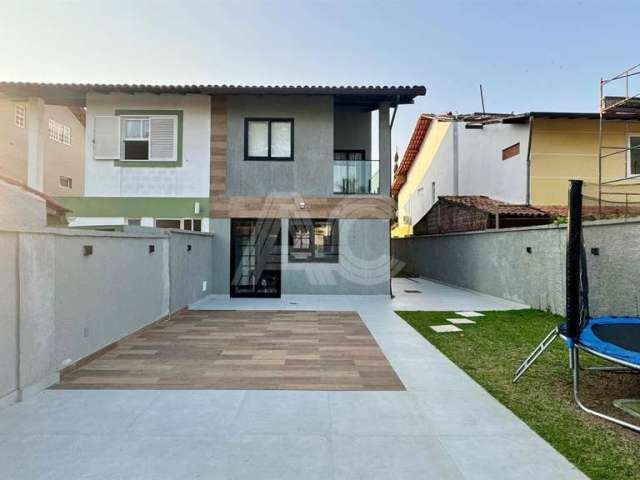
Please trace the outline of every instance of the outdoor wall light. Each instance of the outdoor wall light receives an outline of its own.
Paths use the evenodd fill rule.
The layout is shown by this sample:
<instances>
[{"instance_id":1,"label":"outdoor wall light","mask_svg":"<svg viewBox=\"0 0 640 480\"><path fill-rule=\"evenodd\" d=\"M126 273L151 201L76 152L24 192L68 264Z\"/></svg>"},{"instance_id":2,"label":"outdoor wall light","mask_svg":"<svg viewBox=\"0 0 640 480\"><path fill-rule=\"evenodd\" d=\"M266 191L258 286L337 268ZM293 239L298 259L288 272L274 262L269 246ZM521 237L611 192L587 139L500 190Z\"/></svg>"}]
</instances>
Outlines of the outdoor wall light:
<instances>
[{"instance_id":1,"label":"outdoor wall light","mask_svg":"<svg viewBox=\"0 0 640 480\"><path fill-rule=\"evenodd\" d=\"M89 256L93 254L93 246L91 245L84 245L83 248L83 256Z\"/></svg>"},{"instance_id":2,"label":"outdoor wall light","mask_svg":"<svg viewBox=\"0 0 640 480\"><path fill-rule=\"evenodd\" d=\"M532 253L532 247L526 247L526 252L530 254Z\"/></svg>"},{"instance_id":3,"label":"outdoor wall light","mask_svg":"<svg viewBox=\"0 0 640 480\"><path fill-rule=\"evenodd\" d=\"M155 251L155 245L148 245L148 250L149 254L153 254Z\"/></svg>"},{"instance_id":4,"label":"outdoor wall light","mask_svg":"<svg viewBox=\"0 0 640 480\"><path fill-rule=\"evenodd\" d=\"M305 202L299 202L299 208L301 209L305 209L306 205Z\"/></svg>"},{"instance_id":5,"label":"outdoor wall light","mask_svg":"<svg viewBox=\"0 0 640 480\"><path fill-rule=\"evenodd\" d=\"M591 250L592 255L597 256L601 255L600 254L600 252L599 247L593 247L595 248L591 248L590 252Z\"/></svg>"}]
</instances>

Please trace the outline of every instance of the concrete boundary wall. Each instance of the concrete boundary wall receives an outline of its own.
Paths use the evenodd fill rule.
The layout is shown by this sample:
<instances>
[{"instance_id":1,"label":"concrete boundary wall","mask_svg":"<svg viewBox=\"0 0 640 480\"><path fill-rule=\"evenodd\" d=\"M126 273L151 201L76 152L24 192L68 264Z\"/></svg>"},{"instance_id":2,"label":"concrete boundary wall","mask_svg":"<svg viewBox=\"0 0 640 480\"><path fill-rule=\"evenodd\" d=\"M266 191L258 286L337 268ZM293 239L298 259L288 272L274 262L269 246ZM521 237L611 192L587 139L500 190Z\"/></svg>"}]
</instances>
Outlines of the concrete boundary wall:
<instances>
[{"instance_id":1,"label":"concrete boundary wall","mask_svg":"<svg viewBox=\"0 0 640 480\"><path fill-rule=\"evenodd\" d=\"M214 245L212 235L194 232L152 229L133 229L123 232L109 232L63 229L0 231L0 407L29 396L58 381L60 370L212 292ZM85 255L84 246L92 246L92 254Z\"/></svg>"},{"instance_id":2,"label":"concrete boundary wall","mask_svg":"<svg viewBox=\"0 0 640 480\"><path fill-rule=\"evenodd\" d=\"M530 305L537 308L564 315L565 301L565 259L566 229L564 225L412 237L392 240L392 254L395 260L405 263L406 272ZM585 222L584 231L589 273L591 314L640 315L640 221L615 221ZM599 249L598 256L591 252L592 247Z\"/></svg>"}]
</instances>

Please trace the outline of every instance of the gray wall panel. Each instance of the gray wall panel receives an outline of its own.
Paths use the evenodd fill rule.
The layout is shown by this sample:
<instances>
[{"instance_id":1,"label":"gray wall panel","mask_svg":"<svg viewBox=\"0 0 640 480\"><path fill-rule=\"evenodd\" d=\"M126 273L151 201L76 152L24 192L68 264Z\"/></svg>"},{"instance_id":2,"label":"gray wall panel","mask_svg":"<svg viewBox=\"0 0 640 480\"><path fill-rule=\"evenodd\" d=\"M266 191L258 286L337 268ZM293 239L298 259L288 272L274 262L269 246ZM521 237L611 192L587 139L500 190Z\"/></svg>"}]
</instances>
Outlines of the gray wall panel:
<instances>
[{"instance_id":1,"label":"gray wall panel","mask_svg":"<svg viewBox=\"0 0 640 480\"><path fill-rule=\"evenodd\" d=\"M491 231L394 239L392 243L392 256L406 265L405 270L418 275L523 303L564 315L565 301L565 244L566 230L563 225L498 231ZM595 315L640 315L640 223L603 221L585 224L584 232L589 271L591 312ZM595 256L589 252L592 247L600 248L600 256ZM531 253L527 253L527 247L531 247Z\"/></svg>"}]
</instances>

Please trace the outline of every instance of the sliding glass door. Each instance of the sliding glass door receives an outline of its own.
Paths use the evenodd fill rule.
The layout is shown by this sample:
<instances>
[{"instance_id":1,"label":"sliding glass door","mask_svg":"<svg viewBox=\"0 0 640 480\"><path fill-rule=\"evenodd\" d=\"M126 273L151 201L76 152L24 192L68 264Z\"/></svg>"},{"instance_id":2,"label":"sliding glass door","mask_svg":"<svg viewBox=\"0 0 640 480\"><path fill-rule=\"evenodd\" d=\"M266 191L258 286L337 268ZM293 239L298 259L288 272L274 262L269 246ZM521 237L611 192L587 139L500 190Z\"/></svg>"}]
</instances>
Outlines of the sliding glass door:
<instances>
[{"instance_id":1,"label":"sliding glass door","mask_svg":"<svg viewBox=\"0 0 640 480\"><path fill-rule=\"evenodd\" d=\"M281 293L281 219L231 219L231 264L230 293L232 297L279 297Z\"/></svg>"}]
</instances>

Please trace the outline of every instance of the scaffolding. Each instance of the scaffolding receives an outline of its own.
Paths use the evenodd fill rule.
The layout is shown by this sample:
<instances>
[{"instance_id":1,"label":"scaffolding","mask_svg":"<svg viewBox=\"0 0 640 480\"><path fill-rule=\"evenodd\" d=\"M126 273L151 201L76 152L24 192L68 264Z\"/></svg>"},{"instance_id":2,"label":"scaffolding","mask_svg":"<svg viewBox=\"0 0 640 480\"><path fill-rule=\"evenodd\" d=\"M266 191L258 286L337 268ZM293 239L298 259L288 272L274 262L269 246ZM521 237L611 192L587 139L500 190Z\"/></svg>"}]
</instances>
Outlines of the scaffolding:
<instances>
[{"instance_id":1,"label":"scaffolding","mask_svg":"<svg viewBox=\"0 0 640 480\"><path fill-rule=\"evenodd\" d=\"M623 205L627 206L624 211L630 210L632 204L635 210L640 202L640 171L634 170L631 152L640 149L640 143L634 145L630 139L629 120L640 120L640 63L609 78L601 78L600 85L598 140L598 171L597 194L597 208L598 218L606 217L607 208ZM605 125L610 122L623 122L624 145L604 145ZM606 179L604 166L606 159L624 154L624 176ZM634 91L634 81L638 76L638 90ZM631 183L631 178L636 178L639 182ZM612 90L616 91L614 95L608 95ZM636 131L640 137L640 131Z\"/></svg>"}]
</instances>

